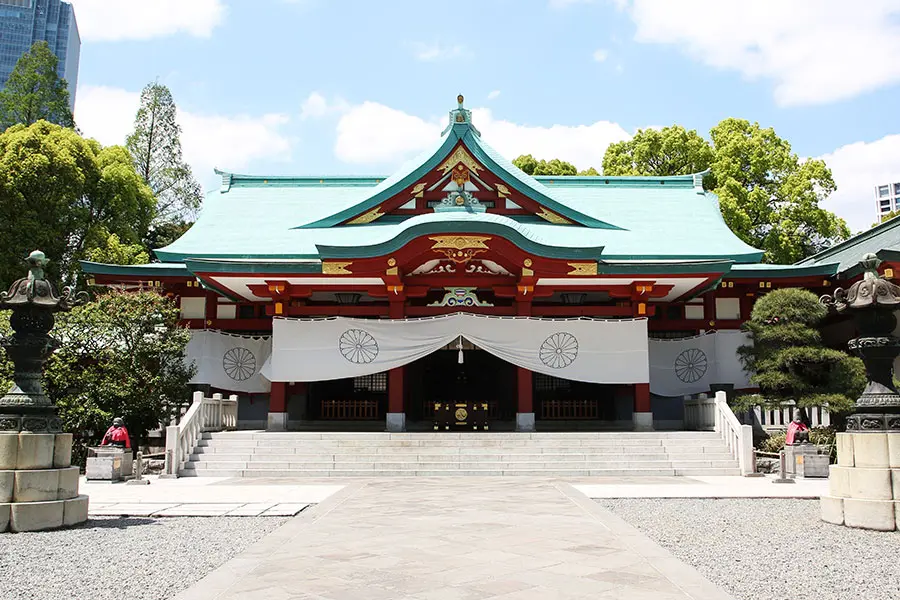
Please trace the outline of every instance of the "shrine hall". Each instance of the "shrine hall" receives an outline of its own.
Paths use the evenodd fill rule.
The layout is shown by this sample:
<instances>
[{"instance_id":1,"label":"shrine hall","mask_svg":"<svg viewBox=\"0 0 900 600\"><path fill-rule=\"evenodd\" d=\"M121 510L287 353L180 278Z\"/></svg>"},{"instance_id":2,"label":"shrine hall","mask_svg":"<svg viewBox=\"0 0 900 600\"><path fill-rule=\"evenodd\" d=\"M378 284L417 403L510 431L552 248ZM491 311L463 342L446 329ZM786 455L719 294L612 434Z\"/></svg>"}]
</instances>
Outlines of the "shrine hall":
<instances>
[{"instance_id":1,"label":"shrine hall","mask_svg":"<svg viewBox=\"0 0 900 600\"><path fill-rule=\"evenodd\" d=\"M703 173L673 177L528 176L486 143L460 96L443 133L432 148L387 177L258 176L221 172L221 187L207 195L198 221L175 243L153 251L159 262L130 266L82 263L93 284L129 290L152 289L175 299L192 334L186 358L197 366L192 384L202 391L239 395L238 427L250 429L456 430L679 429L686 395L751 387L736 350L749 342L739 327L748 318L756 297L778 287L804 287L824 294L841 272L841 260L810 259L795 265L761 264L763 252L744 243L724 223L716 196L703 189Z\"/></svg>"}]
</instances>

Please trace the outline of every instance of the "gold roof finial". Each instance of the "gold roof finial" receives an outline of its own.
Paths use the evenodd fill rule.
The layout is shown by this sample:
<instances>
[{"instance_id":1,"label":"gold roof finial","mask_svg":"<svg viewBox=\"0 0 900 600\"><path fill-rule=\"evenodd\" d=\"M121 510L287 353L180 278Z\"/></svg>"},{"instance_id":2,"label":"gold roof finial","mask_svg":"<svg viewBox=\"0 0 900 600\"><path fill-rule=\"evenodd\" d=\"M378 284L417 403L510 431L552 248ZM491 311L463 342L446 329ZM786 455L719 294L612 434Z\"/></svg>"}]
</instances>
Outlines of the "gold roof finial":
<instances>
[{"instance_id":1,"label":"gold roof finial","mask_svg":"<svg viewBox=\"0 0 900 600\"><path fill-rule=\"evenodd\" d=\"M462 107L464 102L464 97L461 93L457 96L457 100L460 107Z\"/></svg>"}]
</instances>

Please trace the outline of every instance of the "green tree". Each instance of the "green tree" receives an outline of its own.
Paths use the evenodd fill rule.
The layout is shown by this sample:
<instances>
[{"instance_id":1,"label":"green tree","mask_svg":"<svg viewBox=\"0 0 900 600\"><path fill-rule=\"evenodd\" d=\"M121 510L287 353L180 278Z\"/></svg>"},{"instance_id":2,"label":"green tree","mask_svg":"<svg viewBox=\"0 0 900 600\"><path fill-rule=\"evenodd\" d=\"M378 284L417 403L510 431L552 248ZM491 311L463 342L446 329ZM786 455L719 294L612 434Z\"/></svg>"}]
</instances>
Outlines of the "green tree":
<instances>
[{"instance_id":1,"label":"green tree","mask_svg":"<svg viewBox=\"0 0 900 600\"><path fill-rule=\"evenodd\" d=\"M142 244L128 244L122 243L117 234L110 234L107 239L104 245L88 250L86 254L86 259L93 262L120 265L132 265L145 264L149 262L149 256L146 250Z\"/></svg>"},{"instance_id":2,"label":"green tree","mask_svg":"<svg viewBox=\"0 0 900 600\"><path fill-rule=\"evenodd\" d=\"M11 389L13 381L13 365L4 352L0 352L0 396L4 395ZM0 311L0 339L12 334L12 330L9 323L9 318L12 314L11 311Z\"/></svg>"},{"instance_id":3,"label":"green tree","mask_svg":"<svg viewBox=\"0 0 900 600\"><path fill-rule=\"evenodd\" d=\"M532 155L521 155L512 161L514 165L529 175L536 176L546 175L547 176L573 176L578 174L576 167L570 163L557 159L553 159L549 161L535 159Z\"/></svg>"},{"instance_id":4,"label":"green tree","mask_svg":"<svg viewBox=\"0 0 900 600\"><path fill-rule=\"evenodd\" d=\"M709 168L714 158L714 152L709 143L694 130L687 130L678 124L660 129L640 129L632 139L611 144L605 152L603 163L603 174L612 176L621 175L664 176L699 173Z\"/></svg>"},{"instance_id":5,"label":"green tree","mask_svg":"<svg viewBox=\"0 0 900 600\"><path fill-rule=\"evenodd\" d=\"M15 124L31 125L42 119L66 127L74 128L75 124L69 104L70 100L67 82L59 77L57 72L58 60L46 41L37 41L18 61L0 94L0 126L3 130Z\"/></svg>"},{"instance_id":6,"label":"green tree","mask_svg":"<svg viewBox=\"0 0 900 600\"><path fill-rule=\"evenodd\" d=\"M604 156L603 169L605 175L674 175L711 170L703 185L718 196L724 220L735 234L748 244L765 251L765 261L772 263L791 263L822 250L849 236L850 232L845 222L818 204L836 189L831 172L822 160L810 159L801 162L786 140L780 139L773 130L745 120L729 118L722 121L710 131L711 143L677 125L659 130L642 130L631 140L611 145Z\"/></svg>"},{"instance_id":7,"label":"green tree","mask_svg":"<svg viewBox=\"0 0 900 600\"><path fill-rule=\"evenodd\" d=\"M180 138L181 129L177 122L177 109L170 90L165 86L155 82L145 86L141 96L140 106L135 118L133 133L127 137L126 145L133 158L135 169L152 190L156 198L156 217L152 228L163 227L168 223L189 221L194 218L202 200L202 189L193 176L190 166L183 161Z\"/></svg>"},{"instance_id":8,"label":"green tree","mask_svg":"<svg viewBox=\"0 0 900 600\"><path fill-rule=\"evenodd\" d=\"M138 243L145 237L154 214L154 199L151 191L137 174L127 150L120 146L103 148L96 141L82 138L73 130L41 121L30 126L16 125L0 135L0 287L6 287L23 274L22 259L37 247L54 259L47 273L51 280L72 283L77 272L77 261L85 257L90 249L106 245L109 234L114 233L126 244Z\"/></svg>"},{"instance_id":9,"label":"green tree","mask_svg":"<svg viewBox=\"0 0 900 600\"><path fill-rule=\"evenodd\" d=\"M180 312L173 300L152 292L125 293L112 291L99 296L96 300L57 317L57 326L52 334L65 342L48 361L45 377L47 393L57 405L66 431L94 433L82 439L82 443L97 443L114 416L122 416L132 435L139 438L166 420L174 407L190 401L188 383L195 369L184 363L184 350L190 338L190 332L179 325Z\"/></svg>"},{"instance_id":10,"label":"green tree","mask_svg":"<svg viewBox=\"0 0 900 600\"><path fill-rule=\"evenodd\" d=\"M875 227L880 224L888 221L900 215L900 210L894 210L880 216L878 223L873 223L870 228Z\"/></svg>"},{"instance_id":11,"label":"green tree","mask_svg":"<svg viewBox=\"0 0 900 600\"><path fill-rule=\"evenodd\" d=\"M802 289L786 288L773 291L761 297L755 304L749 321L744 324L744 330L750 334L753 344L739 348L739 352L746 368L753 373L750 380L760 389L760 393L738 399L738 405L760 404L776 406L787 400L792 400L802 407L827 404L833 413L848 413L866 385L865 369L862 361L843 352L825 347L817 327L828 313L814 294Z\"/></svg>"}]
</instances>

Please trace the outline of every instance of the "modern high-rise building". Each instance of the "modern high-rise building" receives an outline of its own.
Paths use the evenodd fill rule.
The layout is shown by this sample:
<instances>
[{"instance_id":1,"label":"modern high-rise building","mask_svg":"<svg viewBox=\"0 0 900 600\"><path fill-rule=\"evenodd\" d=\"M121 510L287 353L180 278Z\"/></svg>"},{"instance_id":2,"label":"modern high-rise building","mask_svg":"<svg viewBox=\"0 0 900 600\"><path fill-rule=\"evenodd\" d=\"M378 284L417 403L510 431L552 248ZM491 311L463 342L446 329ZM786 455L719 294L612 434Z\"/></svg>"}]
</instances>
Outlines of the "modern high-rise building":
<instances>
[{"instance_id":1,"label":"modern high-rise building","mask_svg":"<svg viewBox=\"0 0 900 600\"><path fill-rule=\"evenodd\" d=\"M877 206L877 213L879 220L884 215L892 211L896 211L900 206L900 182L892 182L894 183L881 184L875 186L875 194Z\"/></svg>"},{"instance_id":2,"label":"modern high-rise building","mask_svg":"<svg viewBox=\"0 0 900 600\"><path fill-rule=\"evenodd\" d=\"M0 84L5 85L18 60L37 41L45 40L59 60L58 75L67 81L70 95L70 107L74 109L79 63L81 42L73 7L70 3L59 0L0 0Z\"/></svg>"}]
</instances>

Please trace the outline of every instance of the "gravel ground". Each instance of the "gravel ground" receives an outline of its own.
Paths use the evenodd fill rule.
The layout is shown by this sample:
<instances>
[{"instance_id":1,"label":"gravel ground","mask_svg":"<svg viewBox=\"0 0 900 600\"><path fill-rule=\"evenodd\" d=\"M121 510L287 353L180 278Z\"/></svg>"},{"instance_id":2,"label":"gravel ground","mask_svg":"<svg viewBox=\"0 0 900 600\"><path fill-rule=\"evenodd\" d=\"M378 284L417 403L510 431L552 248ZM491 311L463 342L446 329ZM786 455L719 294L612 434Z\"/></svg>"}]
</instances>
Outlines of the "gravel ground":
<instances>
[{"instance_id":1,"label":"gravel ground","mask_svg":"<svg viewBox=\"0 0 900 600\"><path fill-rule=\"evenodd\" d=\"M71 529L39 533L0 534L0 600L161 600L172 597L287 521L283 518L224 517L211 518L92 518L85 525Z\"/></svg>"},{"instance_id":2,"label":"gravel ground","mask_svg":"<svg viewBox=\"0 0 900 600\"><path fill-rule=\"evenodd\" d=\"M622 499L618 500L598 500L599 505L609 509L740 600L847 600L853 598L872 600L897 600L900 596L900 533L867 531L831 525L819 520L819 500L743 499Z\"/></svg>"}]
</instances>

